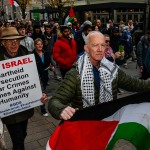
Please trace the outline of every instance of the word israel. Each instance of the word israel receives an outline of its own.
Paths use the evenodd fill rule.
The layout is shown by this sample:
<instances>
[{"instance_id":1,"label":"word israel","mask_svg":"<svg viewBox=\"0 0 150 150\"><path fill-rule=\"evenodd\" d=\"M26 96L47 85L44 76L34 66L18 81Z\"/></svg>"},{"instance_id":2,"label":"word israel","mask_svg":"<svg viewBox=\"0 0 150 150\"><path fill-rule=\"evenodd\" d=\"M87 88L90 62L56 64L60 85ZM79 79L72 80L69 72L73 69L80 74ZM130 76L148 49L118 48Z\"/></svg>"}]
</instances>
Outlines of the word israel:
<instances>
[{"instance_id":1,"label":"word israel","mask_svg":"<svg viewBox=\"0 0 150 150\"><path fill-rule=\"evenodd\" d=\"M32 62L33 62L29 56L28 58L24 58L14 61L14 60L10 62L8 62L1 64L3 69L9 68L22 65L31 63Z\"/></svg>"}]
</instances>

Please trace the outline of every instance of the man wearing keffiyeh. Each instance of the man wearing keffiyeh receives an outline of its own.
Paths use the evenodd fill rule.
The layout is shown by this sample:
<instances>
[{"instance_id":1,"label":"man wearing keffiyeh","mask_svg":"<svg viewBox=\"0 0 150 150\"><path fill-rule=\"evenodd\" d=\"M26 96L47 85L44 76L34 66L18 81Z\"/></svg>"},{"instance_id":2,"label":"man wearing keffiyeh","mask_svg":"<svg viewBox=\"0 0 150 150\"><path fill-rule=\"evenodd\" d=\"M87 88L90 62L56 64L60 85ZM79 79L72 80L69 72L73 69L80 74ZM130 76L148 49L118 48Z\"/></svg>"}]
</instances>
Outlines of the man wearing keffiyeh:
<instances>
[{"instance_id":1,"label":"man wearing keffiyeh","mask_svg":"<svg viewBox=\"0 0 150 150\"><path fill-rule=\"evenodd\" d=\"M104 34L96 31L92 31L88 34L84 48L86 52L81 56L79 58L73 66L71 70L67 73L63 81L49 102L48 107L49 111L55 119L69 120L75 113L79 109L81 109L102 103L103 103L117 99L117 88L121 88L133 92L143 92L150 91L150 81L145 81L134 78L128 75L124 72L115 64L109 61L105 57L105 50L106 46Z\"/></svg>"},{"instance_id":2,"label":"man wearing keffiyeh","mask_svg":"<svg viewBox=\"0 0 150 150\"><path fill-rule=\"evenodd\" d=\"M91 31L88 35L84 47L85 53L79 57L79 58L73 66L71 70L65 75L64 79L59 87L52 97L48 104L48 109L54 118L63 120L67 120L71 119L74 114L79 110L96 105L103 103L107 103L117 99L117 89L120 88L133 92L146 92L150 91L150 81L136 79L128 75L119 68L119 66L111 62L105 58L105 51L106 47L105 38L103 34L97 31ZM55 142L59 139L56 138L52 138ZM124 147L124 142L121 142L121 146ZM134 147L130 142L127 143L132 145L128 147ZM82 141L78 141L79 142L83 143ZM91 114L86 114L87 116ZM79 128L79 132L81 131ZM64 145L63 140L62 143Z\"/></svg>"}]
</instances>

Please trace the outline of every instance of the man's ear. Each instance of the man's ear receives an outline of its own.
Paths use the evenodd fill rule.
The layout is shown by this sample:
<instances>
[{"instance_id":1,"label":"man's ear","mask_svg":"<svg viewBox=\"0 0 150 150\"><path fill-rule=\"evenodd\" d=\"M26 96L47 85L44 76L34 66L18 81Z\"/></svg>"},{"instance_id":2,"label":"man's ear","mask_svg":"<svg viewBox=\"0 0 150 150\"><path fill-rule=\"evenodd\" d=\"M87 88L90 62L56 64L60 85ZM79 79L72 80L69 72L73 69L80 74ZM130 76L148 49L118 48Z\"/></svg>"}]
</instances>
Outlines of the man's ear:
<instances>
[{"instance_id":1,"label":"man's ear","mask_svg":"<svg viewBox=\"0 0 150 150\"><path fill-rule=\"evenodd\" d=\"M89 52L88 45L84 45L84 50L88 53Z\"/></svg>"}]
</instances>

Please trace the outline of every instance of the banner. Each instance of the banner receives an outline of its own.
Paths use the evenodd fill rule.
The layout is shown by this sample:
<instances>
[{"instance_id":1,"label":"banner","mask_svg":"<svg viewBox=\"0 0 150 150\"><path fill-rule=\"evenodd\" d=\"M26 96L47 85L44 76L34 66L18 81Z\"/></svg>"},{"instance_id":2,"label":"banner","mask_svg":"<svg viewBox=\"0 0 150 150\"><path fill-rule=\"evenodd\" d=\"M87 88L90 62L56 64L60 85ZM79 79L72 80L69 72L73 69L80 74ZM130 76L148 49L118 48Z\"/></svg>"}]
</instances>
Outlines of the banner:
<instances>
[{"instance_id":1,"label":"banner","mask_svg":"<svg viewBox=\"0 0 150 150\"><path fill-rule=\"evenodd\" d=\"M69 14L64 15L66 16L64 23L64 25L67 25L68 22L73 22L74 17L75 19L75 14L73 8L71 7L68 13Z\"/></svg>"},{"instance_id":2,"label":"banner","mask_svg":"<svg viewBox=\"0 0 150 150\"><path fill-rule=\"evenodd\" d=\"M0 111L0 118L4 117L23 111L27 110L37 106L42 105L40 99L42 96L41 86L40 83L35 59L34 54L24 56L15 58L2 61L0 61Z\"/></svg>"},{"instance_id":3,"label":"banner","mask_svg":"<svg viewBox=\"0 0 150 150\"><path fill-rule=\"evenodd\" d=\"M127 97L121 98L118 100L108 102L85 108L77 111L71 119L67 121L63 121L59 124L54 132L50 137L48 141L46 146L46 150L103 150L107 150L118 149L129 149L146 150L150 150L150 113L150 92L146 92L144 93L140 93L132 95Z\"/></svg>"}]
</instances>

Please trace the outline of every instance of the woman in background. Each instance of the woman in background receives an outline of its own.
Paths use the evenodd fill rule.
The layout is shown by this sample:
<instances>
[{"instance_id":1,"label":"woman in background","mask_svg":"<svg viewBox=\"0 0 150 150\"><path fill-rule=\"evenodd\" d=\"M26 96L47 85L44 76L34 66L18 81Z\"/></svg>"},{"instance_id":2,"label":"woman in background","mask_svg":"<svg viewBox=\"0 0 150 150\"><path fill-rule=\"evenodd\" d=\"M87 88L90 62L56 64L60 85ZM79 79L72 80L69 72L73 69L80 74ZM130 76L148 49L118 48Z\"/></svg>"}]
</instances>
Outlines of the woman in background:
<instances>
[{"instance_id":1,"label":"woman in background","mask_svg":"<svg viewBox=\"0 0 150 150\"><path fill-rule=\"evenodd\" d=\"M37 67L38 71L42 86L43 89L42 89L45 93L46 91L46 87L48 84L49 77L48 76L48 71L50 68L53 72L54 68L51 64L51 58L48 52L44 52L43 47L43 43L42 39L38 38L34 41L35 49L33 52L35 56ZM45 104L44 103L41 107L40 105L42 115L44 116L48 116L48 114L45 108Z\"/></svg>"}]
</instances>

